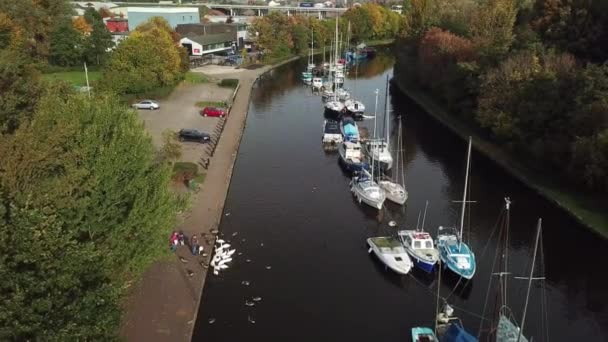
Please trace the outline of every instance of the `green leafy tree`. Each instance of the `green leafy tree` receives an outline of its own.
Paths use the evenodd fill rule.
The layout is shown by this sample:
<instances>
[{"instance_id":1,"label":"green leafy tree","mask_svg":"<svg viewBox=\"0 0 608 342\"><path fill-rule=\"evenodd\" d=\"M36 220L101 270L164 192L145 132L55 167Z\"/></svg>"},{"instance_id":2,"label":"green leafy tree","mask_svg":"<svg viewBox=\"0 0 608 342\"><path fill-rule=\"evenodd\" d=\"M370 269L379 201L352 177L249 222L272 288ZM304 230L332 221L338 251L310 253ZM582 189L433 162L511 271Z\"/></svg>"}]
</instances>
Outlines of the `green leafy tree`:
<instances>
[{"instance_id":1,"label":"green leafy tree","mask_svg":"<svg viewBox=\"0 0 608 342\"><path fill-rule=\"evenodd\" d=\"M92 30L90 34L86 39L84 52L86 60L91 63L100 64L104 61L109 49L114 45L111 34L107 29L100 14L92 8L90 8L85 11L84 17L91 26Z\"/></svg>"},{"instance_id":2,"label":"green leafy tree","mask_svg":"<svg viewBox=\"0 0 608 342\"><path fill-rule=\"evenodd\" d=\"M470 30L472 38L476 45L480 55L489 59L488 62L493 63L497 61L508 52L514 39L514 35L513 31L517 13L517 8L514 0L489 0L478 7L471 19Z\"/></svg>"},{"instance_id":3,"label":"green leafy tree","mask_svg":"<svg viewBox=\"0 0 608 342\"><path fill-rule=\"evenodd\" d=\"M14 21L17 26L21 28L24 39L22 49L25 54L39 61L46 62L50 52L50 45L51 35L55 30L58 25L71 18L73 10L67 0L21 0L17 1L11 0L0 0L0 12L5 14Z\"/></svg>"},{"instance_id":4,"label":"green leafy tree","mask_svg":"<svg viewBox=\"0 0 608 342\"><path fill-rule=\"evenodd\" d=\"M603 1L559 0L538 0L535 6L535 17L531 24L548 44L565 50L579 57L601 63L608 59L608 3Z\"/></svg>"},{"instance_id":5,"label":"green leafy tree","mask_svg":"<svg viewBox=\"0 0 608 342\"><path fill-rule=\"evenodd\" d=\"M35 67L25 47L27 46L26 37L21 27L6 14L0 13L0 108L0 134L13 132L19 125L22 120L30 116L41 91L41 82L40 73Z\"/></svg>"},{"instance_id":6,"label":"green leafy tree","mask_svg":"<svg viewBox=\"0 0 608 342\"><path fill-rule=\"evenodd\" d=\"M150 21L141 31L139 27L115 49L104 70L104 74L99 84L102 89L114 90L120 93L128 93L135 94L144 92L155 88L173 85L184 77L184 62L182 56L182 48L176 45L170 33L162 26L150 26Z\"/></svg>"},{"instance_id":7,"label":"green leafy tree","mask_svg":"<svg viewBox=\"0 0 608 342\"><path fill-rule=\"evenodd\" d=\"M90 99L82 95L60 96L53 90L42 98L32 119L22 124L13 134L0 136L0 158L3 162L0 172L0 276L3 280L0 286L0 340L37 340L58 341L81 340L110 340L116 337L120 314L120 299L127 279L137 275L166 249L166 238L173 224L178 207L176 199L169 189L171 172L167 165L156 163L154 148L137 115L113 97L103 96Z\"/></svg>"},{"instance_id":8,"label":"green leafy tree","mask_svg":"<svg viewBox=\"0 0 608 342\"><path fill-rule=\"evenodd\" d=\"M161 160L166 161L171 163L179 159L182 155L182 145L178 142L177 137L177 132L170 130L165 130L162 134L163 145L160 151L159 156Z\"/></svg>"},{"instance_id":9,"label":"green leafy tree","mask_svg":"<svg viewBox=\"0 0 608 342\"><path fill-rule=\"evenodd\" d=\"M58 26L51 36L50 50L49 63L60 66L73 66L83 62L83 48L84 36L73 27L72 22L66 20Z\"/></svg>"},{"instance_id":10,"label":"green leafy tree","mask_svg":"<svg viewBox=\"0 0 608 342\"><path fill-rule=\"evenodd\" d=\"M309 31L303 24L297 24L292 27L292 31L291 33L293 38L294 44L294 52L300 55L308 53L309 47L310 42Z\"/></svg>"}]
</instances>

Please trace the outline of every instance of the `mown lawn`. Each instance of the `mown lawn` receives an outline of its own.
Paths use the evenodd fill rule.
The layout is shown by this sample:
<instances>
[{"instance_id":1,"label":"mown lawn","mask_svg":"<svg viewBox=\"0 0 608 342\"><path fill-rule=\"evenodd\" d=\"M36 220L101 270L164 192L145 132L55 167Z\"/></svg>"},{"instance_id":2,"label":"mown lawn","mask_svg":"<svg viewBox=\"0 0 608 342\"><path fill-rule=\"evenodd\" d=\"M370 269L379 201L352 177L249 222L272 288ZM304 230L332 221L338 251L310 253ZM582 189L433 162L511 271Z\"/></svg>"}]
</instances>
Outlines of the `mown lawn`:
<instances>
[{"instance_id":1,"label":"mown lawn","mask_svg":"<svg viewBox=\"0 0 608 342\"><path fill-rule=\"evenodd\" d=\"M60 72L43 74L43 78L49 80L62 80L67 82L75 86L86 86L86 79L84 71L64 71ZM89 84L97 80L101 77L101 71L89 71L88 74L89 80Z\"/></svg>"}]
</instances>

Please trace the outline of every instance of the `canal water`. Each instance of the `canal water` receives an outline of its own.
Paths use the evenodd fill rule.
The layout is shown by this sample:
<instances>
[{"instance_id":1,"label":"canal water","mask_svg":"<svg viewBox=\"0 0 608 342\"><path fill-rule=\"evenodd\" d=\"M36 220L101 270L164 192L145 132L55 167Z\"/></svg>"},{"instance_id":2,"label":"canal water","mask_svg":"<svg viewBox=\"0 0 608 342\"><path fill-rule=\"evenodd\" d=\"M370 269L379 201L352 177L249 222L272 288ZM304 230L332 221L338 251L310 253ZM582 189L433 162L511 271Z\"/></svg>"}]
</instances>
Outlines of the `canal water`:
<instances>
[{"instance_id":1,"label":"canal water","mask_svg":"<svg viewBox=\"0 0 608 342\"><path fill-rule=\"evenodd\" d=\"M392 135L396 139L399 118L403 121L406 181L409 198L404 208L387 202L381 212L358 204L349 191L349 178L340 169L337 154L324 152L321 145L323 114L321 99L300 83L299 76L307 61L296 61L273 71L257 83L253 91L246 127L233 174L220 231L238 252L229 269L217 276L208 274L192 341L409 341L411 326L432 326L436 308L437 278L414 272L406 276L398 276L386 270L367 250L365 239L372 236L395 234L396 228L387 224L394 219L400 227L414 228L428 200L425 229L434 234L438 225L458 225L462 193L465 173L466 143L434 121L395 89L390 90ZM537 219L543 217L542 253L535 276L546 276L545 287L540 280L533 283L525 333L538 341L571 341L577 338L590 341L606 341L608 337L608 284L603 254L607 251L608 244L504 172L489 160L474 152L471 165L471 209L465 234L477 256L478 268L474 279L465 286L444 272L440 286L441 297L446 298L469 331L477 335L497 242L490 238L506 196L512 199L509 256L513 276L525 276L529 270ZM383 99L386 75L392 75L393 62L390 52L381 52L376 58L360 66L347 80L347 84L373 113L375 89L380 89L379 112L384 108ZM516 318L521 318L527 281L513 279L509 284L509 304ZM544 337L543 314L548 322L549 337ZM254 297L262 297L253 307L245 305ZM374 121L366 121L360 125L371 127Z\"/></svg>"}]
</instances>

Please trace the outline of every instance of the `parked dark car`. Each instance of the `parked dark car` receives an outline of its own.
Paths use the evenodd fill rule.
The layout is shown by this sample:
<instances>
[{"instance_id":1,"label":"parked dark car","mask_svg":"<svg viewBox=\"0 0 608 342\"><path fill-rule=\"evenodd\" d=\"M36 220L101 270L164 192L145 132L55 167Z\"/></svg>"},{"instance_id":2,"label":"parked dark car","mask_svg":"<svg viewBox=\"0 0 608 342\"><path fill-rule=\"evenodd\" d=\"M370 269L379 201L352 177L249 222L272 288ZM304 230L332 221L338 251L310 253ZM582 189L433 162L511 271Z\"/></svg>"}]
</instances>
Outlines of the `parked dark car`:
<instances>
[{"instance_id":1,"label":"parked dark car","mask_svg":"<svg viewBox=\"0 0 608 342\"><path fill-rule=\"evenodd\" d=\"M179 132L179 140L182 141L191 141L203 143L206 143L210 141L210 135L206 133L201 132L195 129L181 129Z\"/></svg>"},{"instance_id":2,"label":"parked dark car","mask_svg":"<svg viewBox=\"0 0 608 342\"><path fill-rule=\"evenodd\" d=\"M223 109L214 107L205 107L204 109L200 111L200 115L207 117L207 116L212 117L225 117L226 113Z\"/></svg>"}]
</instances>

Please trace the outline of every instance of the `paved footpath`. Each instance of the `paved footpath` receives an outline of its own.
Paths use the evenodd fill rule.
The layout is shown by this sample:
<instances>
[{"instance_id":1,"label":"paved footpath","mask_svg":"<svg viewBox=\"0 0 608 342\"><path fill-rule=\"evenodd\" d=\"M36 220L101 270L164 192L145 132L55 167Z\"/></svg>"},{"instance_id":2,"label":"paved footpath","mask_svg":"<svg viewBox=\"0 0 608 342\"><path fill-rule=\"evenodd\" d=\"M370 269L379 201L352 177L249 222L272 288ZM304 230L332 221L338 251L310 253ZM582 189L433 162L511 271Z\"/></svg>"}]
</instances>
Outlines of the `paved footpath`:
<instances>
[{"instance_id":1,"label":"paved footpath","mask_svg":"<svg viewBox=\"0 0 608 342\"><path fill-rule=\"evenodd\" d=\"M205 258L192 256L186 246L180 247L174 257L153 264L144 274L141 280L131 288L125 307L120 335L126 340L137 342L172 341L170 342L190 341L207 272L199 262L209 263L213 241L200 240L208 254ZM240 86L216 149L207 171L206 178L199 192L192 197L192 209L185 215L179 228L189 237L193 234L205 234L211 237L211 231L218 228L229 186L233 168L245 125L252 87L256 79L273 67L266 66L255 70L244 70L222 77L239 78ZM180 257L188 261L180 261Z\"/></svg>"}]
</instances>

